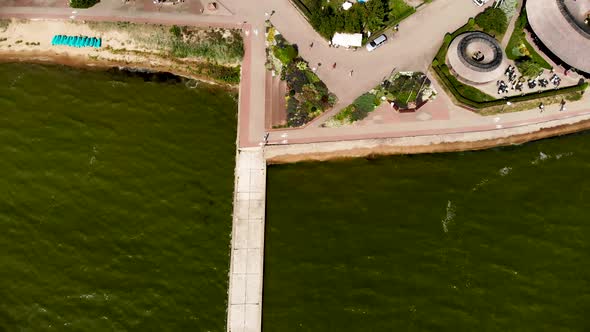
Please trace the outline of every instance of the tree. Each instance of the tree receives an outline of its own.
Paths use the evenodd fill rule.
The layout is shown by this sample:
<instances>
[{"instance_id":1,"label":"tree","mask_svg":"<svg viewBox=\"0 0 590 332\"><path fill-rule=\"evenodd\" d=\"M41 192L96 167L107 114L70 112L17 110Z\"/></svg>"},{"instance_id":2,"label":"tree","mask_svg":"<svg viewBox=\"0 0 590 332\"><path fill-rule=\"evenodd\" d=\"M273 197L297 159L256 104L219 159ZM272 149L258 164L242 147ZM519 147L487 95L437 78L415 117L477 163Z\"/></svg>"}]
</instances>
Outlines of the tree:
<instances>
[{"instance_id":1,"label":"tree","mask_svg":"<svg viewBox=\"0 0 590 332\"><path fill-rule=\"evenodd\" d=\"M323 9L318 9L312 12L312 15L310 19L311 24L317 32L325 38L331 39L334 33L339 30L339 26L343 28L343 23L341 17L340 19L331 6L327 6Z\"/></svg>"},{"instance_id":2,"label":"tree","mask_svg":"<svg viewBox=\"0 0 590 332\"><path fill-rule=\"evenodd\" d=\"M364 11L365 11L365 7L357 4L344 13L344 32L355 33L361 33L363 30L363 18L365 14Z\"/></svg>"},{"instance_id":3,"label":"tree","mask_svg":"<svg viewBox=\"0 0 590 332\"><path fill-rule=\"evenodd\" d=\"M478 14L475 18L475 23L485 31L485 32L495 34L505 34L508 24L506 14L499 8L488 7L482 13Z\"/></svg>"},{"instance_id":4,"label":"tree","mask_svg":"<svg viewBox=\"0 0 590 332\"><path fill-rule=\"evenodd\" d=\"M385 11L384 6L381 0L374 0L366 3L365 4L366 7L365 16L366 29L370 31L374 31L378 30L382 27L384 23Z\"/></svg>"},{"instance_id":5,"label":"tree","mask_svg":"<svg viewBox=\"0 0 590 332\"><path fill-rule=\"evenodd\" d=\"M531 78L537 77L541 72L542 74L543 69L538 63L532 60L528 59L527 60L521 61L516 64L517 67L521 74L526 77Z\"/></svg>"}]
</instances>

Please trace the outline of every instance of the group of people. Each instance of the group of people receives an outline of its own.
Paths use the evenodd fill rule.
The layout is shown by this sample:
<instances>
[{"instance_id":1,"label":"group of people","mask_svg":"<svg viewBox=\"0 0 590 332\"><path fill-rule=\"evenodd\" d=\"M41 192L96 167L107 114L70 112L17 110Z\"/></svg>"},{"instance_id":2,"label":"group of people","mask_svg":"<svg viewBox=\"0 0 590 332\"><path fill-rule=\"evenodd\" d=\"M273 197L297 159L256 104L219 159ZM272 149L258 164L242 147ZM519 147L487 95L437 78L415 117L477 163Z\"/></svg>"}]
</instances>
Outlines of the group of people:
<instances>
[{"instance_id":1,"label":"group of people","mask_svg":"<svg viewBox=\"0 0 590 332\"><path fill-rule=\"evenodd\" d=\"M534 89L538 85L543 88L546 88L551 81L555 88L559 87L561 79L558 75L554 73L548 81L546 78L540 78L541 73L537 78L529 79L527 82L529 89ZM515 90L521 92L524 85L524 81L522 77L517 79L516 67L512 65L509 65L504 74L508 77L508 81L511 85L510 89ZM497 94L508 93L509 88L507 84L502 80L498 80L496 84L498 88Z\"/></svg>"}]
</instances>

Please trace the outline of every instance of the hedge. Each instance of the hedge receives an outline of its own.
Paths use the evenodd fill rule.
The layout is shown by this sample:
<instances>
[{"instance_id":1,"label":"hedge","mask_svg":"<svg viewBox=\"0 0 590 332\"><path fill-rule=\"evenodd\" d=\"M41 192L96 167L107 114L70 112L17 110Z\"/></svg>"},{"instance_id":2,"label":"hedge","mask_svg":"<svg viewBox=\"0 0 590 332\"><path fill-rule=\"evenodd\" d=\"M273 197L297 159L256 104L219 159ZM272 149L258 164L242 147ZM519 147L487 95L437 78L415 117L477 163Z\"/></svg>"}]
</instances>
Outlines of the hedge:
<instances>
[{"instance_id":1,"label":"hedge","mask_svg":"<svg viewBox=\"0 0 590 332\"><path fill-rule=\"evenodd\" d=\"M69 5L70 3L70 7L75 8L89 8L93 6L99 2L101 0L70 0Z\"/></svg>"},{"instance_id":2,"label":"hedge","mask_svg":"<svg viewBox=\"0 0 590 332\"><path fill-rule=\"evenodd\" d=\"M452 83L447 75L443 72L439 66L432 66L439 79L454 96L459 102L465 105L478 110L489 107L502 105L511 102L513 103L526 101L576 92L583 92L588 87L588 83L584 83L573 86L539 92L535 92L523 95L507 97L500 99L496 99L489 101L475 101L467 97L460 93L458 87Z\"/></svg>"}]
</instances>

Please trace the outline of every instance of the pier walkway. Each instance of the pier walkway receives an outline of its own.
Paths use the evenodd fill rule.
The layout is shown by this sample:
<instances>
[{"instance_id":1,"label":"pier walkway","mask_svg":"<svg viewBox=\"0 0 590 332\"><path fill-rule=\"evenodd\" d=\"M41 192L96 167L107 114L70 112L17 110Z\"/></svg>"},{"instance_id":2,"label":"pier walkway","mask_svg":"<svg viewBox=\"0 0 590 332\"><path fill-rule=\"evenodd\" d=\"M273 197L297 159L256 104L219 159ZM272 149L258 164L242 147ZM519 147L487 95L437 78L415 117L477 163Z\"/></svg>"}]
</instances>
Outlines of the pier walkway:
<instances>
[{"instance_id":1,"label":"pier walkway","mask_svg":"<svg viewBox=\"0 0 590 332\"><path fill-rule=\"evenodd\" d=\"M266 181L266 162L264 158L262 146L253 148L243 148L238 150L235 174L236 174L231 249L231 259L229 289L228 318L228 331L235 332L248 332L261 331L262 295L263 273L265 201Z\"/></svg>"}]
</instances>

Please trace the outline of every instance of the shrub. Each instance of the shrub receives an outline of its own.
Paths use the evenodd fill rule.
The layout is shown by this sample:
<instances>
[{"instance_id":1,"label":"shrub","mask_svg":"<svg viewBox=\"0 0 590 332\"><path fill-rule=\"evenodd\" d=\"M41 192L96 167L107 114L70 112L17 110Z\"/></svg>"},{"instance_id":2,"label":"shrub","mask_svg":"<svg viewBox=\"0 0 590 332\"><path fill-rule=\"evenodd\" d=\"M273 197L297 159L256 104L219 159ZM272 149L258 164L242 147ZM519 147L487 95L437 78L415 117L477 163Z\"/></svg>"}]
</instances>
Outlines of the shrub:
<instances>
[{"instance_id":1,"label":"shrub","mask_svg":"<svg viewBox=\"0 0 590 332\"><path fill-rule=\"evenodd\" d=\"M371 112L375 109L375 95L369 93L365 93L359 97L353 102L354 110L351 114L351 121L357 121L363 119Z\"/></svg>"},{"instance_id":2,"label":"shrub","mask_svg":"<svg viewBox=\"0 0 590 332\"><path fill-rule=\"evenodd\" d=\"M177 38L180 38L182 33L180 27L176 26L178 25L173 25L170 29L171 34Z\"/></svg>"},{"instance_id":3,"label":"shrub","mask_svg":"<svg viewBox=\"0 0 590 332\"><path fill-rule=\"evenodd\" d=\"M101 0L70 0L70 7L75 8L88 8L93 6L99 2Z\"/></svg>"},{"instance_id":4,"label":"shrub","mask_svg":"<svg viewBox=\"0 0 590 332\"><path fill-rule=\"evenodd\" d=\"M298 53L296 48L292 45L285 45L283 46L277 46L273 47L273 53L276 58L280 60L283 64L287 65L289 64L297 57Z\"/></svg>"},{"instance_id":5,"label":"shrub","mask_svg":"<svg viewBox=\"0 0 590 332\"><path fill-rule=\"evenodd\" d=\"M475 23L485 31L485 32L493 34L499 34L501 35L505 33L508 25L506 14L499 8L488 7L482 13L478 14L475 18Z\"/></svg>"},{"instance_id":6,"label":"shrub","mask_svg":"<svg viewBox=\"0 0 590 332\"><path fill-rule=\"evenodd\" d=\"M526 77L532 78L537 77L541 72L542 74L543 69L538 63L529 59L525 59L527 60L517 62L516 65L521 74Z\"/></svg>"}]
</instances>

